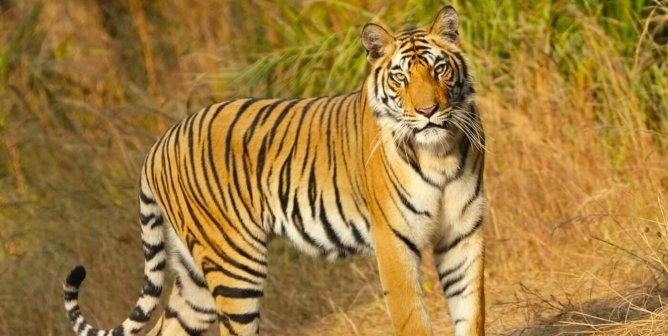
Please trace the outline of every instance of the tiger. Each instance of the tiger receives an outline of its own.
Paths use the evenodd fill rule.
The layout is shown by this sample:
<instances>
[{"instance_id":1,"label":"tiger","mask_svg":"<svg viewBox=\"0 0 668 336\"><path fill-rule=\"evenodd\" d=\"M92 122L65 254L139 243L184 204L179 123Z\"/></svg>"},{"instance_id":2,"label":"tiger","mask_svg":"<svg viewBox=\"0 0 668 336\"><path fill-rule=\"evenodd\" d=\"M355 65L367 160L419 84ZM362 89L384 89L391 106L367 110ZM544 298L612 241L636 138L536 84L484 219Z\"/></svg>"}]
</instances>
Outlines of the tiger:
<instances>
[{"instance_id":1,"label":"tiger","mask_svg":"<svg viewBox=\"0 0 668 336\"><path fill-rule=\"evenodd\" d=\"M144 161L139 184L139 217L144 256L144 276L140 296L129 316L120 325L104 331L92 326L82 315L77 298L86 273L81 265L73 269L64 282L64 305L76 335L137 335L155 312L164 285L167 263L174 272L174 284L162 315L148 335L202 335L216 322L222 335L259 335L260 305L268 270L268 244L273 237L283 237L302 252L332 260L359 254L375 255L385 303L396 335L432 335L433 329L423 298L420 269L423 252L431 250L456 335L484 335L483 214L485 210L483 183L485 144L480 114L475 104L474 71L459 46L459 15L451 5L441 8L431 27L406 29L395 35L379 24L366 23L360 37L371 70L359 89L349 94L295 99L245 98L210 105L190 115L167 130L151 148Z\"/></svg>"}]
</instances>

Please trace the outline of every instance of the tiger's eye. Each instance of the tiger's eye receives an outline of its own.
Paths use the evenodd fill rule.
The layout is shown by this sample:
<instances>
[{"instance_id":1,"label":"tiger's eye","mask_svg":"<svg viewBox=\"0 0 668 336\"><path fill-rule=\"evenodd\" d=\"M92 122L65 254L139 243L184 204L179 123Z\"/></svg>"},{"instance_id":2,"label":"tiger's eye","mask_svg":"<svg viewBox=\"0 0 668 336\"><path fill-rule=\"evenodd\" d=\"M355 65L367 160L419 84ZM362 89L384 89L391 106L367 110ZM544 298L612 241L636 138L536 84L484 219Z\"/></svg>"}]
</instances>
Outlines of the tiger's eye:
<instances>
[{"instance_id":1,"label":"tiger's eye","mask_svg":"<svg viewBox=\"0 0 668 336\"><path fill-rule=\"evenodd\" d=\"M446 68L445 64L439 64L434 70L436 74L442 74L444 73Z\"/></svg>"},{"instance_id":2,"label":"tiger's eye","mask_svg":"<svg viewBox=\"0 0 668 336\"><path fill-rule=\"evenodd\" d=\"M398 82L405 82L406 78L406 76L402 73L396 73L392 74L392 79Z\"/></svg>"}]
</instances>

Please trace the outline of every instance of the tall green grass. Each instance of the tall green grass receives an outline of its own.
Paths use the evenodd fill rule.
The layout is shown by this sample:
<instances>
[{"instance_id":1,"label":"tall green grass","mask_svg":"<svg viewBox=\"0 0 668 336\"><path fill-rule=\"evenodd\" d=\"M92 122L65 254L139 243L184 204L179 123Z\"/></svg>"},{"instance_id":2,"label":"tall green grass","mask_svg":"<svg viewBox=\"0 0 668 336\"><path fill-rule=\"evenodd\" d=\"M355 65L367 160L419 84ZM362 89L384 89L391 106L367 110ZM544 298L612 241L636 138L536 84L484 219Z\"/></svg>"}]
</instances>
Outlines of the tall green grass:
<instances>
[{"instance_id":1,"label":"tall green grass","mask_svg":"<svg viewBox=\"0 0 668 336\"><path fill-rule=\"evenodd\" d=\"M553 65L557 76L574 89L593 96L591 116L617 129L647 130L665 132L667 123L665 113L668 109L667 71L668 50L665 43L667 10L664 4L654 1L599 1L551 2L533 0L518 5L511 1L491 1L480 3L452 1L463 15L462 29L465 46L478 71L478 85L485 89L526 90L523 86L517 89L508 71L524 54L530 53ZM406 1L404 5L390 5L375 14L358 5L326 1L310 1L303 4L281 6L263 22L273 34L273 43L248 45L242 52L249 54L250 66L226 63L224 58L220 59L224 69L215 80L231 86L228 94L305 96L346 92L357 88L365 76L367 67L358 36L361 25L369 21L379 21L395 28L429 25L442 1ZM528 64L526 66L550 66L550 64Z\"/></svg>"}]
</instances>

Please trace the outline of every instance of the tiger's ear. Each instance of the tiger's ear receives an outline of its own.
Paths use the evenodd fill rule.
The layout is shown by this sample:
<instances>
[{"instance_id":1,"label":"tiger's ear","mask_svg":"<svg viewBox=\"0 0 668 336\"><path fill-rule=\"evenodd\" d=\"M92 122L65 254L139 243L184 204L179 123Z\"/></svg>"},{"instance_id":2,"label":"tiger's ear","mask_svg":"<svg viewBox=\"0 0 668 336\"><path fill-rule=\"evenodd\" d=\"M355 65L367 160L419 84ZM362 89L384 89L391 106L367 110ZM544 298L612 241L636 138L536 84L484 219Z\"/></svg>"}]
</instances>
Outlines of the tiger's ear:
<instances>
[{"instance_id":1,"label":"tiger's ear","mask_svg":"<svg viewBox=\"0 0 668 336\"><path fill-rule=\"evenodd\" d=\"M440 10L431 28L431 33L439 36L448 41L455 44L458 40L459 35L458 31L459 23L459 16L455 9L451 6L447 6Z\"/></svg>"},{"instance_id":2,"label":"tiger's ear","mask_svg":"<svg viewBox=\"0 0 668 336\"><path fill-rule=\"evenodd\" d=\"M394 41L394 37L389 32L379 25L371 23L367 23L363 28L362 33L362 42L367 52L367 58L369 62L373 64L378 60L390 52Z\"/></svg>"}]
</instances>

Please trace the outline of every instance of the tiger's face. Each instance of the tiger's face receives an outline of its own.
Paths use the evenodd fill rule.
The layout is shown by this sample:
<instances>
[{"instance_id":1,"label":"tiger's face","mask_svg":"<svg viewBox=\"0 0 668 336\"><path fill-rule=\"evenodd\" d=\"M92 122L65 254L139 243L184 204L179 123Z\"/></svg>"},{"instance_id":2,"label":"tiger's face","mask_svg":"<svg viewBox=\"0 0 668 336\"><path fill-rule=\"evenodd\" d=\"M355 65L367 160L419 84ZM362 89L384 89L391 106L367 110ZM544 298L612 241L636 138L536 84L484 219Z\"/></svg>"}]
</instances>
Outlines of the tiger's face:
<instances>
[{"instance_id":1,"label":"tiger's face","mask_svg":"<svg viewBox=\"0 0 668 336\"><path fill-rule=\"evenodd\" d=\"M362 41L367 51L367 57L373 68L366 82L369 101L375 116L383 130L391 132L396 139L411 139L416 144L428 147L447 143L448 138L458 129L465 131L471 117L466 106L472 102L474 93L471 75L465 59L457 45L459 18L455 10L448 6L440 11L433 25L426 29L410 29L393 36L380 26L375 24L367 24L362 31Z\"/></svg>"}]
</instances>

